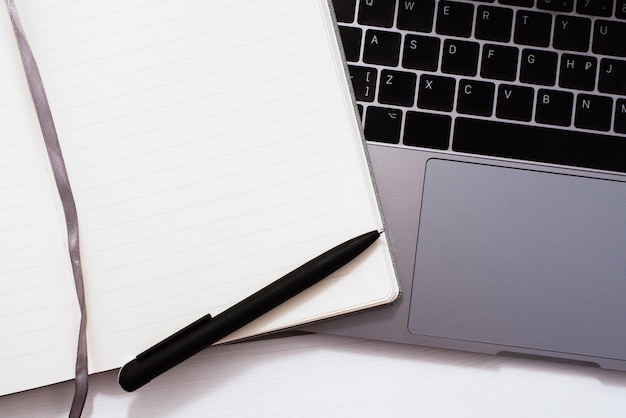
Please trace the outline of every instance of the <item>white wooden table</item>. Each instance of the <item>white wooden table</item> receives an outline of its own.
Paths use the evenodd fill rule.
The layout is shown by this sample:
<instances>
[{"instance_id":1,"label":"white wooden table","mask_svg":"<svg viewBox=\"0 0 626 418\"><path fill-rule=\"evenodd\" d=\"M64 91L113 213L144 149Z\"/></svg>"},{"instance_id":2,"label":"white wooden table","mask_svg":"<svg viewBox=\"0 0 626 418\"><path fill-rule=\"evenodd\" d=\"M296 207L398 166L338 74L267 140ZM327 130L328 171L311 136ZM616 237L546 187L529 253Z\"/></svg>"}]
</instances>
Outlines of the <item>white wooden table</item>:
<instances>
[{"instance_id":1,"label":"white wooden table","mask_svg":"<svg viewBox=\"0 0 626 418\"><path fill-rule=\"evenodd\" d=\"M282 337L208 349L132 394L124 392L117 384L115 371L90 376L90 393L83 417L264 417L412 417L626 417L626 373L532 360L496 357L356 339L311 334ZM16 394L0 397L0 417L67 417L74 383L64 383Z\"/></svg>"}]
</instances>

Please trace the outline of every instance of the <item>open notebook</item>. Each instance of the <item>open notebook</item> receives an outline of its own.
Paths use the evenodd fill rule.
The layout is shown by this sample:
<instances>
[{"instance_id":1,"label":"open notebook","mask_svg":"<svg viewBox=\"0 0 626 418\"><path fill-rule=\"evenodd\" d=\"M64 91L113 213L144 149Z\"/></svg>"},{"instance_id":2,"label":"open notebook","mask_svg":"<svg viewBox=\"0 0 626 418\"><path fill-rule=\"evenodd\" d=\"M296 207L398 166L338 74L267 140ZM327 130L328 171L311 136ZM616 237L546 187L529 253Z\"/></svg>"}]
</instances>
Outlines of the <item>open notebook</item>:
<instances>
[{"instance_id":1,"label":"open notebook","mask_svg":"<svg viewBox=\"0 0 626 418\"><path fill-rule=\"evenodd\" d=\"M216 314L302 263L345 240L383 225L328 5L325 0L208 1L101 0L86 2L62 0L21 0L17 6L46 87L78 209L88 311L90 373L112 369L206 313ZM0 395L72 378L79 315L66 248L65 226L7 12L0 11L0 21L0 305ZM399 292L385 235L361 257L330 278L231 336L237 339L392 302Z\"/></svg>"}]
</instances>

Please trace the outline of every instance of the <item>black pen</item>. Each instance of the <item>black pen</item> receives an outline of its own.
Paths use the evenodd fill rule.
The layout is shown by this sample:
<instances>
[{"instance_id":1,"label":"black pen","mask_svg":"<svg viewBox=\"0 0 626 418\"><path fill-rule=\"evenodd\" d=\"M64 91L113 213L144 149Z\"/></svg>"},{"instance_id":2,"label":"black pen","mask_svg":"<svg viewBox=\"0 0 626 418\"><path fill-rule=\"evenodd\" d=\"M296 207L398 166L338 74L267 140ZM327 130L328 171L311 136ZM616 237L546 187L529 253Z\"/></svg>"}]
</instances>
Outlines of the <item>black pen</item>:
<instances>
[{"instance_id":1,"label":"black pen","mask_svg":"<svg viewBox=\"0 0 626 418\"><path fill-rule=\"evenodd\" d=\"M133 360L122 367L119 373L118 382L123 389L130 392L139 388L166 371L254 320L325 278L355 258L376 241L380 235L380 231L371 231L342 243L294 270L212 318L210 314L201 318L140 354Z\"/></svg>"}]
</instances>

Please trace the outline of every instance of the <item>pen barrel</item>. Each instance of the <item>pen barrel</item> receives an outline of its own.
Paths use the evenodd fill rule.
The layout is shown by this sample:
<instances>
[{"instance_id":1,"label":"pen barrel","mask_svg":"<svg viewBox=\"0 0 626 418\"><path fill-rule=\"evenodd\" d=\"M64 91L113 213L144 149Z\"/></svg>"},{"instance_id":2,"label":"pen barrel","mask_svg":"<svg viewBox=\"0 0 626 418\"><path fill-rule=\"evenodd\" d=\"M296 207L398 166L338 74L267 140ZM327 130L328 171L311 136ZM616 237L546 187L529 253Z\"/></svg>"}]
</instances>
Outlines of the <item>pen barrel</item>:
<instances>
[{"instance_id":1,"label":"pen barrel","mask_svg":"<svg viewBox=\"0 0 626 418\"><path fill-rule=\"evenodd\" d=\"M380 235L378 231L373 231L352 239L339 245L306 263L214 317L206 315L140 354L120 370L118 381L124 390L134 391L156 377L271 310L325 278L355 258L373 243Z\"/></svg>"},{"instance_id":2,"label":"pen barrel","mask_svg":"<svg viewBox=\"0 0 626 418\"><path fill-rule=\"evenodd\" d=\"M311 260L234 305L218 316L224 315L236 330L285 302L333 273L354 259L372 244L381 234L377 231L373 231L354 238L339 245Z\"/></svg>"}]
</instances>

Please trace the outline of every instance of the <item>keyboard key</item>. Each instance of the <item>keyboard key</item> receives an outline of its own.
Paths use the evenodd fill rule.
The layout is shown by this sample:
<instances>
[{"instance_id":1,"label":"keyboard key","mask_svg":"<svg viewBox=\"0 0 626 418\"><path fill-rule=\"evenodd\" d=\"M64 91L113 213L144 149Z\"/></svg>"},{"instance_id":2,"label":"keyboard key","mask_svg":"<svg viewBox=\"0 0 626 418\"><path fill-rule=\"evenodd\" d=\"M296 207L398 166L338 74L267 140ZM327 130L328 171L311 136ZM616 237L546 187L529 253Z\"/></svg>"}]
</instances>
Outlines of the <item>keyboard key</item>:
<instances>
[{"instance_id":1,"label":"keyboard key","mask_svg":"<svg viewBox=\"0 0 626 418\"><path fill-rule=\"evenodd\" d=\"M554 35L553 46L558 49L582 52L588 51L590 43L591 25L591 19L585 18L562 15L557 15L555 19Z\"/></svg>"},{"instance_id":2,"label":"keyboard key","mask_svg":"<svg viewBox=\"0 0 626 418\"><path fill-rule=\"evenodd\" d=\"M367 30L366 32L364 48L363 61L367 63L391 66L398 66L401 38L400 33L372 30Z\"/></svg>"},{"instance_id":3,"label":"keyboard key","mask_svg":"<svg viewBox=\"0 0 626 418\"><path fill-rule=\"evenodd\" d=\"M361 42L362 34L362 30L358 28L343 26L339 26L340 34L347 62L355 62L359 60L360 56Z\"/></svg>"},{"instance_id":4,"label":"keyboard key","mask_svg":"<svg viewBox=\"0 0 626 418\"><path fill-rule=\"evenodd\" d=\"M570 126L573 112L573 100L574 96L571 92L556 91L544 89L539 89L537 96L537 102L535 120L540 123L563 126Z\"/></svg>"},{"instance_id":5,"label":"keyboard key","mask_svg":"<svg viewBox=\"0 0 626 418\"><path fill-rule=\"evenodd\" d=\"M534 100L534 89L527 87L508 85L500 85L498 91L496 110L496 115L498 118L524 121L528 122L531 120Z\"/></svg>"},{"instance_id":6,"label":"keyboard key","mask_svg":"<svg viewBox=\"0 0 626 418\"><path fill-rule=\"evenodd\" d=\"M479 43L449 39L444 40L444 47L442 55L442 71L446 73L472 76L476 75L477 71L479 52Z\"/></svg>"},{"instance_id":7,"label":"keyboard key","mask_svg":"<svg viewBox=\"0 0 626 418\"><path fill-rule=\"evenodd\" d=\"M626 42L624 41L626 38L626 22L617 22L602 20L596 20L594 27L594 36L592 49L594 53L617 56L620 57L626 57Z\"/></svg>"},{"instance_id":8,"label":"keyboard key","mask_svg":"<svg viewBox=\"0 0 626 418\"><path fill-rule=\"evenodd\" d=\"M550 14L544 13L534 12L523 10L519 10L516 15L514 41L519 44L546 47L549 45L552 26L552 19Z\"/></svg>"},{"instance_id":9,"label":"keyboard key","mask_svg":"<svg viewBox=\"0 0 626 418\"><path fill-rule=\"evenodd\" d=\"M475 37L479 39L504 42L508 42L510 40L512 27L513 13L511 9L498 7L484 6L480 5L477 10L475 34Z\"/></svg>"},{"instance_id":10,"label":"keyboard key","mask_svg":"<svg viewBox=\"0 0 626 418\"><path fill-rule=\"evenodd\" d=\"M472 4L442 0L439 2L436 27L436 32L440 34L463 37L467 38L471 35L473 20L474 7Z\"/></svg>"},{"instance_id":11,"label":"keyboard key","mask_svg":"<svg viewBox=\"0 0 626 418\"><path fill-rule=\"evenodd\" d=\"M616 94L626 96L626 61L610 59L602 59L600 65L598 88L599 91L605 93Z\"/></svg>"},{"instance_id":12,"label":"keyboard key","mask_svg":"<svg viewBox=\"0 0 626 418\"><path fill-rule=\"evenodd\" d=\"M608 17L612 16L613 2L615 0L577 0L577 7L576 9L578 13L596 16L601 16Z\"/></svg>"},{"instance_id":13,"label":"keyboard key","mask_svg":"<svg viewBox=\"0 0 626 418\"><path fill-rule=\"evenodd\" d=\"M435 0L401 0L398 8L397 27L400 29L422 32L431 32L433 25L433 19L435 7Z\"/></svg>"},{"instance_id":14,"label":"keyboard key","mask_svg":"<svg viewBox=\"0 0 626 418\"><path fill-rule=\"evenodd\" d=\"M379 92L379 102L385 104L391 104L401 106L412 106L415 101L415 96L417 77L414 73L403 72L387 70L383 70L381 74Z\"/></svg>"},{"instance_id":15,"label":"keyboard key","mask_svg":"<svg viewBox=\"0 0 626 418\"><path fill-rule=\"evenodd\" d=\"M555 84L556 78L558 56L555 52L526 49L522 51L522 57L520 67L520 81L526 83L551 86Z\"/></svg>"},{"instance_id":16,"label":"keyboard key","mask_svg":"<svg viewBox=\"0 0 626 418\"><path fill-rule=\"evenodd\" d=\"M534 5L534 0L499 0L499 3L505 5L510 5L524 7L533 7Z\"/></svg>"},{"instance_id":17,"label":"keyboard key","mask_svg":"<svg viewBox=\"0 0 626 418\"><path fill-rule=\"evenodd\" d=\"M522 160L526 160L615 171L626 172L626 141L622 138L596 133L579 132L547 127L542 127L475 119L457 118L455 122L452 147L455 151L501 157Z\"/></svg>"},{"instance_id":18,"label":"keyboard key","mask_svg":"<svg viewBox=\"0 0 626 418\"><path fill-rule=\"evenodd\" d=\"M545 10L556 11L569 12L573 11L574 5L574 0L537 0L537 8Z\"/></svg>"},{"instance_id":19,"label":"keyboard key","mask_svg":"<svg viewBox=\"0 0 626 418\"><path fill-rule=\"evenodd\" d=\"M614 130L619 133L626 134L626 99L618 99L616 103L615 119Z\"/></svg>"},{"instance_id":20,"label":"keyboard key","mask_svg":"<svg viewBox=\"0 0 626 418\"><path fill-rule=\"evenodd\" d=\"M483 48L483 51L481 65L481 76L485 78L509 81L514 81L517 75L517 71L519 50L513 47L486 44Z\"/></svg>"},{"instance_id":21,"label":"keyboard key","mask_svg":"<svg viewBox=\"0 0 626 418\"><path fill-rule=\"evenodd\" d=\"M427 74L422 74L420 78L420 82L417 102L418 108L445 111L452 111L453 107L456 84L454 78L435 76Z\"/></svg>"},{"instance_id":22,"label":"keyboard key","mask_svg":"<svg viewBox=\"0 0 626 418\"><path fill-rule=\"evenodd\" d=\"M457 104L457 112L464 114L468 114L487 117L492 115L493 111L494 98L495 94L495 87L493 83L464 79L459 82L459 88Z\"/></svg>"},{"instance_id":23,"label":"keyboard key","mask_svg":"<svg viewBox=\"0 0 626 418\"><path fill-rule=\"evenodd\" d=\"M360 0L359 2L358 23L366 25L377 26L389 28L393 26L396 0Z\"/></svg>"},{"instance_id":24,"label":"keyboard key","mask_svg":"<svg viewBox=\"0 0 626 418\"><path fill-rule=\"evenodd\" d=\"M349 65L348 65L351 80L356 100L367 102L372 102L374 99L376 89L377 77L377 69L373 68Z\"/></svg>"},{"instance_id":25,"label":"keyboard key","mask_svg":"<svg viewBox=\"0 0 626 418\"><path fill-rule=\"evenodd\" d=\"M370 106L366 111L366 116L364 130L365 138L370 141L390 143L399 143L402 118L402 111L395 109Z\"/></svg>"},{"instance_id":26,"label":"keyboard key","mask_svg":"<svg viewBox=\"0 0 626 418\"><path fill-rule=\"evenodd\" d=\"M616 5L615 16L620 19L626 19L626 0L616 0Z\"/></svg>"},{"instance_id":27,"label":"keyboard key","mask_svg":"<svg viewBox=\"0 0 626 418\"><path fill-rule=\"evenodd\" d=\"M609 97L581 94L577 97L575 118L574 125L578 128L606 131L610 130L613 108L613 100Z\"/></svg>"},{"instance_id":28,"label":"keyboard key","mask_svg":"<svg viewBox=\"0 0 626 418\"><path fill-rule=\"evenodd\" d=\"M338 22L352 23L354 20L355 14L356 0L333 0L333 4L336 17Z\"/></svg>"},{"instance_id":29,"label":"keyboard key","mask_svg":"<svg viewBox=\"0 0 626 418\"><path fill-rule=\"evenodd\" d=\"M403 142L406 145L418 147L440 149L444 150L448 148L451 128L451 117L447 115L416 112L407 112L405 123L405 128Z\"/></svg>"},{"instance_id":30,"label":"keyboard key","mask_svg":"<svg viewBox=\"0 0 626 418\"><path fill-rule=\"evenodd\" d=\"M440 43L440 39L438 38L414 35L406 35L402 62L402 66L405 68L430 71L436 71L438 66Z\"/></svg>"},{"instance_id":31,"label":"keyboard key","mask_svg":"<svg viewBox=\"0 0 626 418\"><path fill-rule=\"evenodd\" d=\"M597 59L594 57L583 56L568 54L562 54L559 76L559 86L566 88L589 91L594 90L595 86L597 63Z\"/></svg>"}]
</instances>

